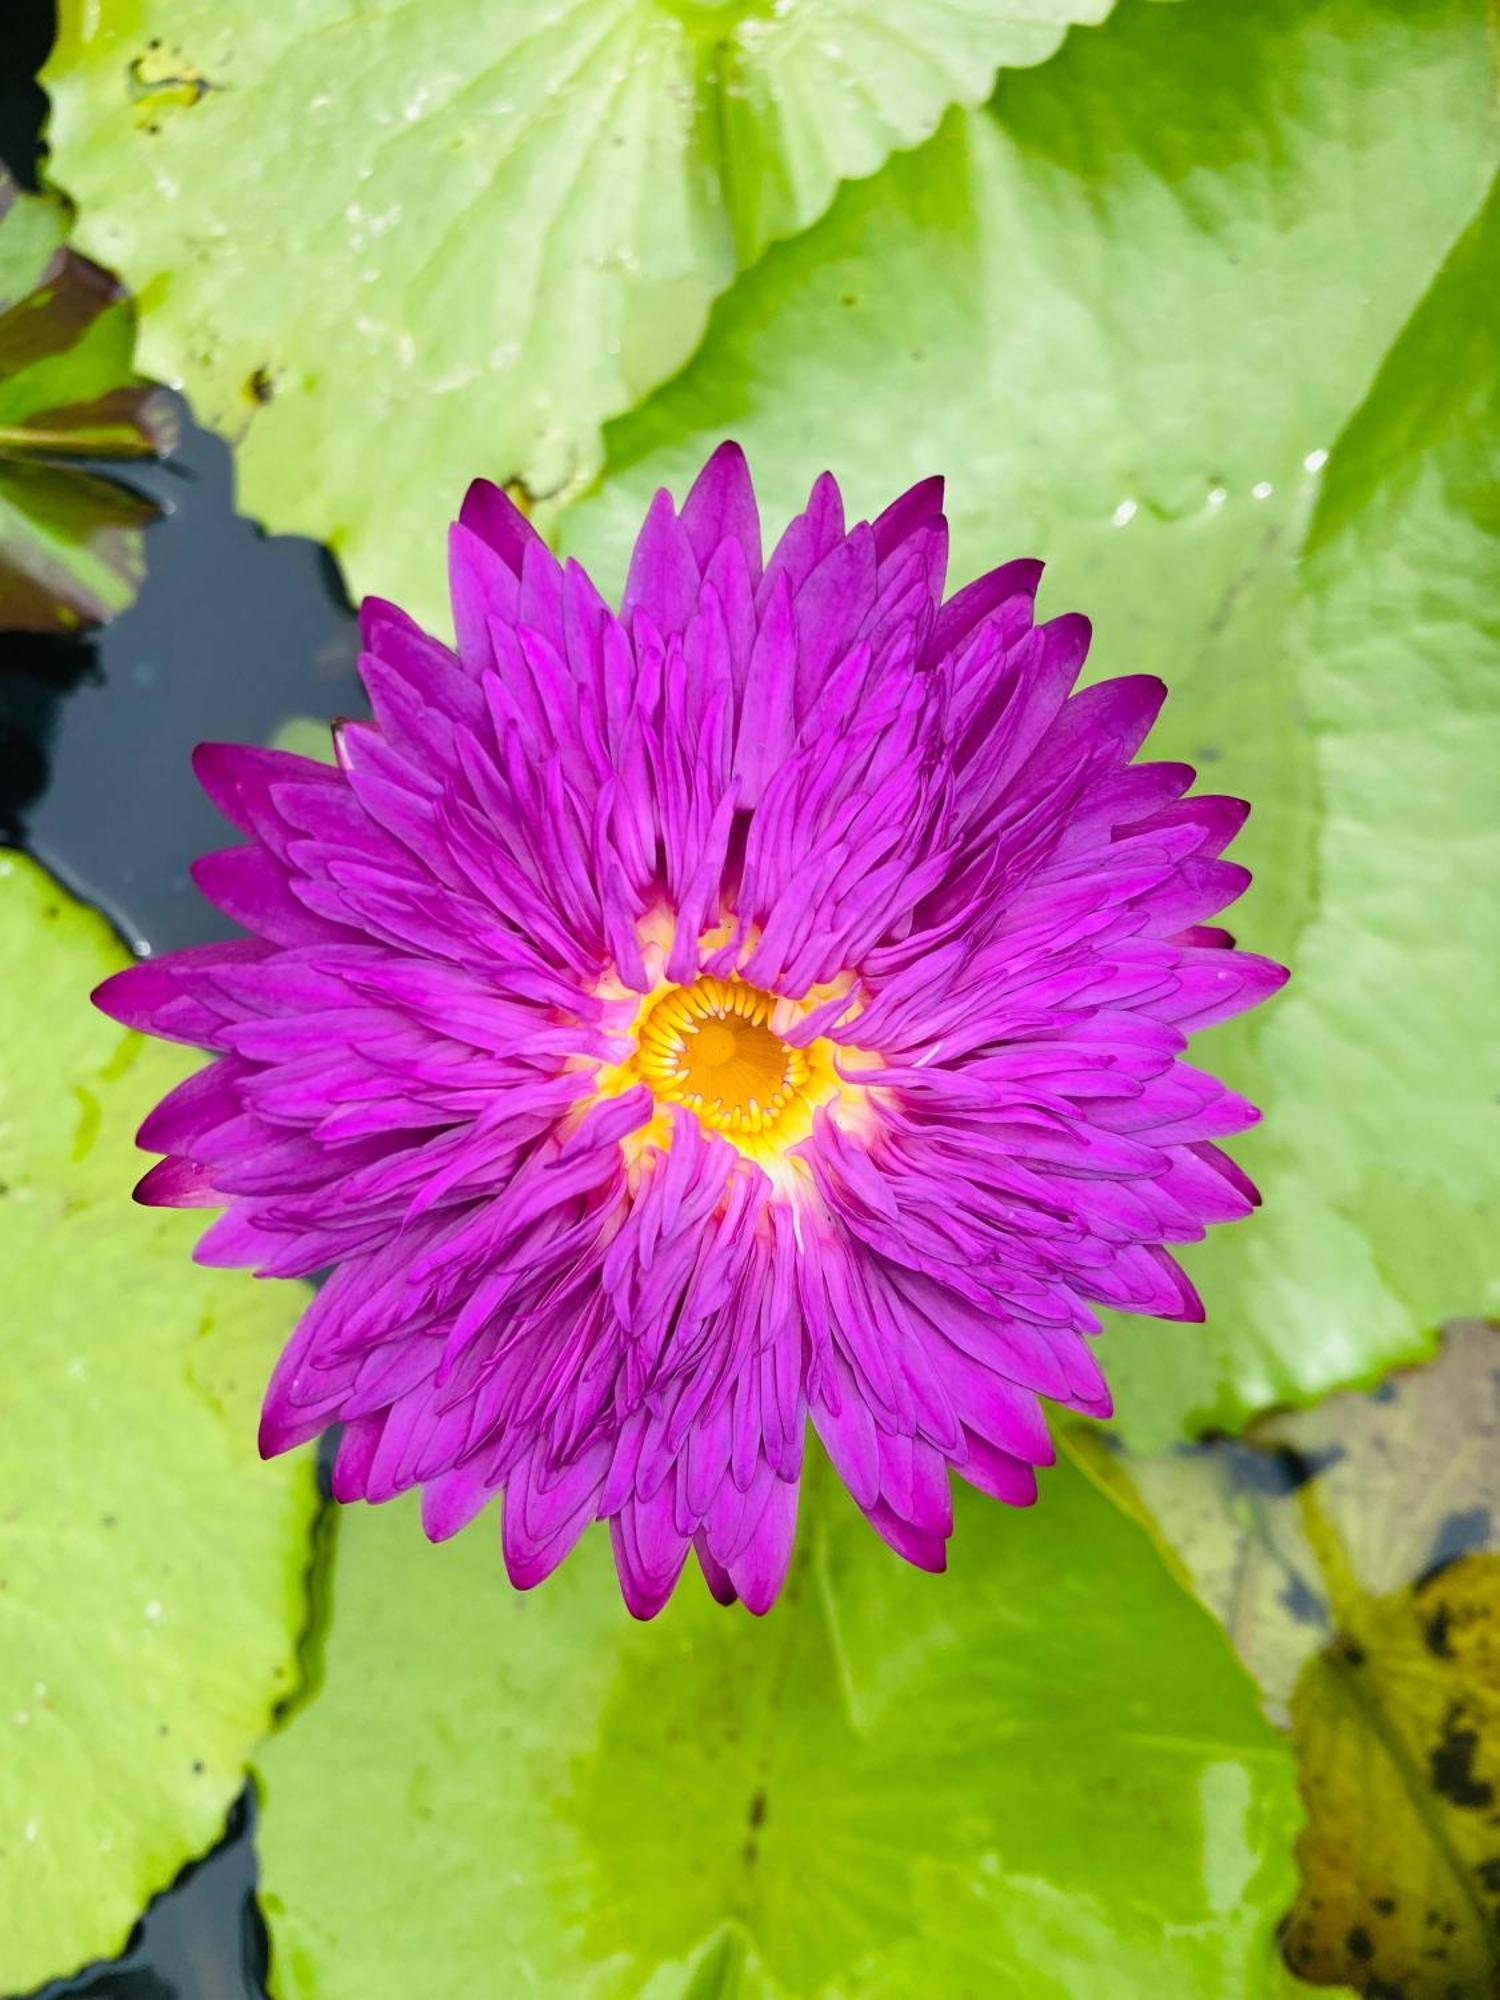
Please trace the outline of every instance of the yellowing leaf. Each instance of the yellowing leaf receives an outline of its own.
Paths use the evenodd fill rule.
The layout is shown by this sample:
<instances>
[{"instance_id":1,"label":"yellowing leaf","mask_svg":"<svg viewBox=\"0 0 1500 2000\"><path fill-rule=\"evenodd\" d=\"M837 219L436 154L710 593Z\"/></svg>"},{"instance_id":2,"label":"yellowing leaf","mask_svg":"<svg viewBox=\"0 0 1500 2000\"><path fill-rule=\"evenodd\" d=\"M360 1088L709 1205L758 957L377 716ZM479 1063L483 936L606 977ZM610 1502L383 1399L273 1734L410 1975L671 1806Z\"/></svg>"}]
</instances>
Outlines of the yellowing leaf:
<instances>
[{"instance_id":1,"label":"yellowing leaf","mask_svg":"<svg viewBox=\"0 0 1500 2000\"><path fill-rule=\"evenodd\" d=\"M1292 1697L1292 1724L1310 1822L1297 1847L1304 1885L1284 1936L1288 1961L1306 1980L1344 1985L1387 2000L1488 2000L1500 1983L1500 1554L1463 1556L1417 1586L1352 1606L1341 1636L1307 1664ZM1492 1451L1500 1441L1492 1427L1487 1434Z\"/></svg>"},{"instance_id":2,"label":"yellowing leaf","mask_svg":"<svg viewBox=\"0 0 1500 2000\"><path fill-rule=\"evenodd\" d=\"M1319 1984L1347 1984L1376 2000L1488 2000L1500 1983L1500 1336L1489 1325L1455 1328L1434 1363L1394 1375L1371 1395L1336 1394L1315 1410L1272 1418L1244 1438L1137 1460L1110 1449L1099 1432L1072 1434L1073 1449L1104 1486L1156 1535L1171 1560L1220 1618L1262 1687L1270 1714L1292 1732L1309 1822L1297 1849L1304 1883L1283 1937L1289 1964Z\"/></svg>"}]
</instances>

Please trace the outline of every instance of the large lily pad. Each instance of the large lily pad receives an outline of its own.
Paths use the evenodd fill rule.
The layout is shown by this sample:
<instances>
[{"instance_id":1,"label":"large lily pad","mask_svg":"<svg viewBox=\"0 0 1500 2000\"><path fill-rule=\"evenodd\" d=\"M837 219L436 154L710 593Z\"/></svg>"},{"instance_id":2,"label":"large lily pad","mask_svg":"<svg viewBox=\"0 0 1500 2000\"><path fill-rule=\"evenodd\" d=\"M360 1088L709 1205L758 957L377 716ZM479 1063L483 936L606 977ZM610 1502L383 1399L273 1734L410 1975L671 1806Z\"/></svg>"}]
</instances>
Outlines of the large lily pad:
<instances>
[{"instance_id":1,"label":"large lily pad","mask_svg":"<svg viewBox=\"0 0 1500 2000\"><path fill-rule=\"evenodd\" d=\"M1255 1427L1247 1438L1156 1458L1123 1459L1087 1439L1074 1439L1102 1483L1145 1523L1223 1622L1297 1748L1309 1822L1297 1846L1304 1882L1285 1934L1288 1959L1308 1980L1348 1984L1378 2000L1489 2000L1500 1981L1500 1332L1487 1324L1456 1327L1437 1361L1393 1376L1374 1395L1337 1395L1312 1412L1287 1414Z\"/></svg>"},{"instance_id":2,"label":"large lily pad","mask_svg":"<svg viewBox=\"0 0 1500 2000\"><path fill-rule=\"evenodd\" d=\"M391 0L354 10L338 0L63 0L58 44L44 78L53 100L52 167L82 208L83 241L141 296L145 365L188 390L199 416L239 441L244 506L273 526L330 541L360 592L373 588L443 621L441 525L476 472L551 495L588 481L600 463L599 426L675 372L697 346L711 302L771 237L803 227L823 211L841 178L871 174L891 151L928 137L948 103L983 101L999 63L1034 62L1055 47L1069 21L1101 19L1109 0L589 0Z\"/></svg>"},{"instance_id":3,"label":"large lily pad","mask_svg":"<svg viewBox=\"0 0 1500 2000\"><path fill-rule=\"evenodd\" d=\"M190 1261L196 1218L128 1203L134 1125L184 1070L181 1055L122 1032L89 1007L88 988L125 961L102 920L73 903L31 862L0 855L0 1036L0 1273L6 1307L0 1358L0 1992L18 1991L120 1947L146 1899L215 1838L242 1784L249 1751L294 1683L313 1486L307 1463L262 1465L255 1452L255 1415L261 1384L302 1292L197 1270Z\"/></svg>"},{"instance_id":4,"label":"large lily pad","mask_svg":"<svg viewBox=\"0 0 1500 2000\"><path fill-rule=\"evenodd\" d=\"M680 379L611 433L610 476L562 525L565 544L612 580L651 489L684 482L721 434L742 439L776 515L790 512L824 463L844 474L854 510L873 511L907 480L946 469L958 575L1018 553L1047 557L1049 609L1083 608L1096 619L1095 670L1160 672L1173 690L1152 749L1198 763L1208 784L1255 801L1240 853L1258 879L1233 920L1243 940L1293 966L1287 995L1201 1043L1201 1055L1268 1110L1240 1155L1267 1195L1263 1213L1189 1253L1209 1326L1117 1329L1105 1351L1125 1428L1142 1446L1323 1391L1420 1349L1442 1316L1484 1308L1495 1278L1496 1145L1475 1106L1493 1102L1500 841L1493 809L1500 682L1493 456L1497 426L1494 220L1465 235L1491 172L1493 116L1483 0L1438 0L1417 10L1373 0L1196 0L1182 7L1126 6L1039 71L1005 78L989 112L953 117L933 143L843 194L823 225L773 252L723 302L702 353Z\"/></svg>"},{"instance_id":5,"label":"large lily pad","mask_svg":"<svg viewBox=\"0 0 1500 2000\"><path fill-rule=\"evenodd\" d=\"M134 315L118 282L65 245L67 213L57 199L23 194L0 165L0 627L60 633L110 617L131 601L144 571L143 527L158 511L147 498L70 460L129 461L170 449L176 430L170 398L133 375Z\"/></svg>"},{"instance_id":6,"label":"large lily pad","mask_svg":"<svg viewBox=\"0 0 1500 2000\"><path fill-rule=\"evenodd\" d=\"M285 2000L396 2000L426 1989L439 1953L445 1989L477 1995L749 2000L1025 1994L1028 2000L1268 1995L1280 1990L1273 1929L1290 1892L1291 1762L1212 1623L1170 1577L1144 1535L1072 1468L1059 1468L1034 1519L961 1500L951 1573L939 1581L905 1568L872 1536L831 1478L811 1478L794 1577L764 1622L729 1614L687 1585L654 1626L635 1625L621 1608L598 1533L534 1596L518 1597L504 1581L491 1524L432 1550L406 1502L340 1517L321 1687L261 1757L263 1901L273 1936L272 1989Z\"/></svg>"}]
</instances>

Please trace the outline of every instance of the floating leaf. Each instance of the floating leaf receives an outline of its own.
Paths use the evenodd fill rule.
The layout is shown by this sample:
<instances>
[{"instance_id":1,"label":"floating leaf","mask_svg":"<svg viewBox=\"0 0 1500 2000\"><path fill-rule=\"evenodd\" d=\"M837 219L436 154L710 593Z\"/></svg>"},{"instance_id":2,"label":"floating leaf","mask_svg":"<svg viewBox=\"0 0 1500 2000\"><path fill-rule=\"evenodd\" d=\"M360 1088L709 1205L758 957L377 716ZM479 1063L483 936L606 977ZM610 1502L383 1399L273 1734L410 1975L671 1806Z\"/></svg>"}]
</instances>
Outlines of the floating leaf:
<instances>
[{"instance_id":1,"label":"floating leaf","mask_svg":"<svg viewBox=\"0 0 1500 2000\"><path fill-rule=\"evenodd\" d=\"M276 727L269 740L269 747L329 764L335 761L332 730L328 720L312 716L298 714L285 717Z\"/></svg>"},{"instance_id":2,"label":"floating leaf","mask_svg":"<svg viewBox=\"0 0 1500 2000\"><path fill-rule=\"evenodd\" d=\"M478 1993L872 2000L874 1995L1245 1996L1278 1991L1274 1927L1291 1891L1291 1762L1210 1620L1174 1585L1143 1535L1069 1467L1058 1469L1034 1518L960 1501L951 1574L940 1582L906 1568L872 1536L830 1476L812 1477L792 1580L764 1621L728 1614L688 1584L654 1625L638 1626L621 1609L600 1532L534 1596L517 1596L505 1581L492 1521L434 1550L407 1502L341 1515L321 1687L263 1754L262 1875L279 2000L374 2000L426 1991L440 1949L445 1991Z\"/></svg>"},{"instance_id":3,"label":"floating leaf","mask_svg":"<svg viewBox=\"0 0 1500 2000\"><path fill-rule=\"evenodd\" d=\"M239 440L243 504L271 524L331 542L358 592L377 589L445 623L440 524L477 472L550 496L588 482L600 464L599 427L677 370L697 346L711 302L771 237L803 227L824 210L840 178L870 174L892 150L927 138L950 102L982 102L999 64L1035 62L1057 45L1069 21L1101 19L1112 0L658 0L485 0L398 0L353 11L341 0L63 0L58 45L44 78L53 99L52 168L81 205L83 240L141 296L146 365L187 389L200 418Z\"/></svg>"},{"instance_id":4,"label":"floating leaf","mask_svg":"<svg viewBox=\"0 0 1500 2000\"><path fill-rule=\"evenodd\" d=\"M1094 1439L1079 1445L1095 1473L1159 1539L1222 1621L1297 1745L1309 1824L1297 1846L1304 1884L1286 1931L1286 1955L1300 1974L1321 1984L1347 1983L1374 2000L1488 2000L1500 1983L1500 1338L1489 1325L1471 1324L1452 1333L1439 1359L1364 1396L1337 1395L1314 1411L1270 1419L1240 1444L1223 1442L1159 1459L1124 1460Z\"/></svg>"},{"instance_id":5,"label":"floating leaf","mask_svg":"<svg viewBox=\"0 0 1500 2000\"><path fill-rule=\"evenodd\" d=\"M842 194L827 220L739 281L686 374L611 433L611 475L563 524L563 543L605 577L620 573L627 532L657 484L683 485L720 434L740 437L775 512L790 513L824 463L836 467L860 512L907 479L947 470L957 576L1018 553L1047 556L1049 609L1085 608L1095 619L1094 671L1157 671L1173 690L1151 748L1198 764L1207 783L1255 802L1237 849L1258 877L1232 921L1243 940L1293 966L1286 996L1201 1042L1202 1059L1268 1111L1239 1153L1267 1196L1262 1214L1188 1252L1209 1325L1116 1328L1104 1350L1124 1427L1142 1447L1326 1390L1419 1351L1442 1316L1483 1308L1493 1287L1497 1142L1475 1110L1495 1094L1500 845L1493 808L1500 659L1494 484L1497 259L1488 221L1435 277L1483 198L1494 141L1483 0L1439 0L1418 10L1374 0L1196 0L1182 7L1127 5L1040 70L1005 78L989 113L953 117L933 143Z\"/></svg>"},{"instance_id":6,"label":"floating leaf","mask_svg":"<svg viewBox=\"0 0 1500 2000\"><path fill-rule=\"evenodd\" d=\"M65 245L66 214L56 199L22 194L0 166L0 627L59 633L112 616L131 601L144 570L142 528L158 511L150 501L105 477L68 464L69 459L126 460L169 450L173 436L172 410L165 393L138 382L131 372L134 317L118 283Z\"/></svg>"},{"instance_id":7,"label":"floating leaf","mask_svg":"<svg viewBox=\"0 0 1500 2000\"><path fill-rule=\"evenodd\" d=\"M0 1262L6 1329L0 1357L0 1992L20 1991L121 1946L146 1899L215 1838L241 1786L249 1750L292 1685L313 1492L307 1464L261 1465L253 1442L260 1386L302 1295L193 1267L194 1216L133 1207L121 1194L137 1167L132 1130L186 1065L176 1053L120 1031L89 1006L88 988L125 959L101 920L72 902L31 862L0 856L0 1016Z\"/></svg>"}]
</instances>

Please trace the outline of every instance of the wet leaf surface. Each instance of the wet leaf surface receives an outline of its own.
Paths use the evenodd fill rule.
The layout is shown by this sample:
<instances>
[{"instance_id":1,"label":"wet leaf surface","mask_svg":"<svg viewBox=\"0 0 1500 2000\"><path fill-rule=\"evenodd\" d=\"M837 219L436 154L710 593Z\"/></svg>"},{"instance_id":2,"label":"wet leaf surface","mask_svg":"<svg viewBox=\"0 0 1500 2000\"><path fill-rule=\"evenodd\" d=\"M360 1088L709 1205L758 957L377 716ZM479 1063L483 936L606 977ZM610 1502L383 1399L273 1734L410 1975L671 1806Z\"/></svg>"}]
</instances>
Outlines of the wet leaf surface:
<instances>
[{"instance_id":1,"label":"wet leaf surface","mask_svg":"<svg viewBox=\"0 0 1500 2000\"><path fill-rule=\"evenodd\" d=\"M546 497L585 487L600 465L600 426L669 377L694 351L712 302L769 241L813 222L843 179L870 175L892 151L928 138L948 104L982 102L1000 64L1035 63L1057 46L1070 22L1103 19L1112 0L734 0L570 0L543 9L531 0L404 0L351 12L341 1L63 0L58 45L43 77L53 101L52 171L80 208L81 241L128 281L142 302L145 365L187 391L199 416L240 443L244 506L272 526L329 541L358 594L377 590L445 624L440 522L478 473Z\"/></svg>"},{"instance_id":2,"label":"wet leaf surface","mask_svg":"<svg viewBox=\"0 0 1500 2000\"><path fill-rule=\"evenodd\" d=\"M283 2000L364 2000L423 1991L436 1961L451 1992L745 2000L1025 1994L1028 2000L1153 2000L1281 1992L1274 1927L1291 1894L1290 1851L1295 1822L1289 1750L1256 1712L1254 1691L1211 1622L1173 1581L1140 1531L1065 1465L1031 1517L960 1496L951 1574L926 1578L892 1558L830 1478L811 1478L793 1581L765 1620L723 1610L692 1580L652 1626L635 1625L620 1606L599 1532L538 1592L521 1597L504 1580L493 1513L441 1548L425 1545L414 1505L340 1513L320 1687L261 1756L263 1901L272 1935L272 1990Z\"/></svg>"},{"instance_id":3,"label":"wet leaf surface","mask_svg":"<svg viewBox=\"0 0 1500 2000\"><path fill-rule=\"evenodd\" d=\"M1376 2000L1487 2000L1500 1982L1500 1331L1476 1322L1452 1330L1439 1357L1425 1367L1396 1373L1373 1395L1336 1395L1314 1411L1272 1417L1246 1436L1154 1459L1126 1459L1095 1435L1076 1442L1090 1469L1148 1527L1221 1620L1295 1744L1309 1822L1297 1845L1303 1883L1284 1935L1289 1964L1317 1984L1346 1984Z\"/></svg>"},{"instance_id":4,"label":"wet leaf surface","mask_svg":"<svg viewBox=\"0 0 1500 2000\"><path fill-rule=\"evenodd\" d=\"M307 1462L263 1466L254 1449L255 1416L264 1375L299 1303L300 1291L199 1270L190 1263L195 1217L130 1205L135 1125L187 1066L179 1053L123 1033L89 1007L88 988L125 961L106 927L21 856L0 854L0 1032L7 1055L0 1087L0 1267L5 1273L5 1338L0 1360L0 1992L20 1991L120 1947L148 1898L219 1835L254 1744L293 1685L313 1491Z\"/></svg>"},{"instance_id":5,"label":"wet leaf surface","mask_svg":"<svg viewBox=\"0 0 1500 2000\"><path fill-rule=\"evenodd\" d=\"M111 617L131 600L144 572L143 528L158 511L150 500L108 477L73 463L138 459L169 450L175 434L169 398L132 375L133 313L116 281L65 245L66 212L55 198L22 194L0 165L0 627L62 633Z\"/></svg>"}]
</instances>

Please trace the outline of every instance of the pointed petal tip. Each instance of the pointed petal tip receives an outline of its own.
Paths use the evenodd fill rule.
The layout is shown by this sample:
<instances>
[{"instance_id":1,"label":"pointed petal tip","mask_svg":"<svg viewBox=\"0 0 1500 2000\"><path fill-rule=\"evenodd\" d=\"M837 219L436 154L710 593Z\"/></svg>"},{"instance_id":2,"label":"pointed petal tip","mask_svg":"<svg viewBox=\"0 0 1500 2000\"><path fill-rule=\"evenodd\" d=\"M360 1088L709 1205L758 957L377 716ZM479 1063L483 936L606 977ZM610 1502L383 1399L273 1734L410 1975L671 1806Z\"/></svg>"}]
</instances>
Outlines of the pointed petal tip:
<instances>
[{"instance_id":1,"label":"pointed petal tip","mask_svg":"<svg viewBox=\"0 0 1500 2000\"><path fill-rule=\"evenodd\" d=\"M722 441L712 452L706 462L701 477L710 470L742 472L749 478L748 458L743 448L737 440L730 438Z\"/></svg>"},{"instance_id":2,"label":"pointed petal tip","mask_svg":"<svg viewBox=\"0 0 1500 2000\"><path fill-rule=\"evenodd\" d=\"M128 974L137 970L133 965L112 974L94 986L89 995L91 1004L111 1019L127 1027L134 1026L133 1022L122 1010L126 1004L121 985Z\"/></svg>"},{"instance_id":3,"label":"pointed petal tip","mask_svg":"<svg viewBox=\"0 0 1500 2000\"><path fill-rule=\"evenodd\" d=\"M209 1170L191 1159L178 1155L169 1155L154 1164L138 1181L132 1191L132 1199L140 1205L151 1207L214 1207L222 1205L222 1198L213 1188Z\"/></svg>"},{"instance_id":4,"label":"pointed petal tip","mask_svg":"<svg viewBox=\"0 0 1500 2000\"><path fill-rule=\"evenodd\" d=\"M845 517L845 500L839 481L831 469L824 469L815 479L810 490L806 510L808 514L827 507L835 512L841 524Z\"/></svg>"},{"instance_id":5,"label":"pointed petal tip","mask_svg":"<svg viewBox=\"0 0 1500 2000\"><path fill-rule=\"evenodd\" d=\"M429 1542L437 1546L453 1538L481 1514L495 1495L481 1485L471 1486L455 1481L451 1472L434 1482L424 1484L421 1490L420 1515L423 1532Z\"/></svg>"},{"instance_id":6,"label":"pointed petal tip","mask_svg":"<svg viewBox=\"0 0 1500 2000\"><path fill-rule=\"evenodd\" d=\"M290 1448L290 1441L281 1426L273 1422L269 1415L263 1414L257 1430L257 1447L259 1455L264 1462L272 1460Z\"/></svg>"},{"instance_id":7,"label":"pointed petal tip","mask_svg":"<svg viewBox=\"0 0 1500 2000\"><path fill-rule=\"evenodd\" d=\"M378 653L380 634L393 626L402 629L410 629L412 622L400 606L377 595L366 595L360 602L357 613L358 630L362 649Z\"/></svg>"},{"instance_id":8,"label":"pointed petal tip","mask_svg":"<svg viewBox=\"0 0 1500 2000\"><path fill-rule=\"evenodd\" d=\"M528 547L541 540L526 513L504 488L490 480L481 478L472 481L467 489L449 539L451 556L457 531L462 530L475 537L497 557L519 579Z\"/></svg>"},{"instance_id":9,"label":"pointed petal tip","mask_svg":"<svg viewBox=\"0 0 1500 2000\"><path fill-rule=\"evenodd\" d=\"M1184 1324L1203 1324L1207 1318L1207 1309L1196 1289L1186 1277L1179 1272L1182 1281L1181 1288L1182 1303L1179 1310L1169 1315L1162 1315Z\"/></svg>"},{"instance_id":10,"label":"pointed petal tip","mask_svg":"<svg viewBox=\"0 0 1500 2000\"><path fill-rule=\"evenodd\" d=\"M708 1589L715 1600L721 1605L727 1607L736 1603L739 1595L727 1570L712 1554L707 1545L706 1539L700 1534L695 1541L695 1551Z\"/></svg>"},{"instance_id":11,"label":"pointed petal tip","mask_svg":"<svg viewBox=\"0 0 1500 2000\"><path fill-rule=\"evenodd\" d=\"M270 1461L308 1442L326 1427L323 1421L318 1422L315 1429L309 1431L306 1418L275 1411L269 1405L263 1408L257 1431L257 1450L263 1461ZM345 1496L338 1494L336 1477L334 1497L343 1502Z\"/></svg>"},{"instance_id":12,"label":"pointed petal tip","mask_svg":"<svg viewBox=\"0 0 1500 2000\"><path fill-rule=\"evenodd\" d=\"M216 811L241 832L249 831L251 822L241 795L246 779L252 779L276 753L252 746L219 740L198 742L191 754L191 765L197 782Z\"/></svg>"},{"instance_id":13,"label":"pointed petal tip","mask_svg":"<svg viewBox=\"0 0 1500 2000\"><path fill-rule=\"evenodd\" d=\"M659 1615L671 1597L676 1581L675 1575L665 1586L642 1577L629 1575L622 1569L618 1572L622 1599L631 1618L641 1623L649 1623Z\"/></svg>"},{"instance_id":14,"label":"pointed petal tip","mask_svg":"<svg viewBox=\"0 0 1500 2000\"><path fill-rule=\"evenodd\" d=\"M222 770L226 754L236 746L222 740L210 739L201 741L194 746L190 758L191 766L200 783L206 788L217 773Z\"/></svg>"},{"instance_id":15,"label":"pointed petal tip","mask_svg":"<svg viewBox=\"0 0 1500 2000\"><path fill-rule=\"evenodd\" d=\"M500 490L492 480L477 476L469 482L459 509L458 520L466 525L471 525L469 517L489 504L490 496L499 494Z\"/></svg>"},{"instance_id":16,"label":"pointed petal tip","mask_svg":"<svg viewBox=\"0 0 1500 2000\"><path fill-rule=\"evenodd\" d=\"M161 960L144 959L121 969L98 984L90 994L91 1003L101 1012L125 1028L142 1033L154 1032L154 1018L158 1009L176 995L172 977Z\"/></svg>"},{"instance_id":17,"label":"pointed petal tip","mask_svg":"<svg viewBox=\"0 0 1500 2000\"><path fill-rule=\"evenodd\" d=\"M493 480L479 476L469 482L459 509L457 523L487 540L486 528L498 519L508 522L513 517L529 526L525 516L502 487Z\"/></svg>"}]
</instances>

